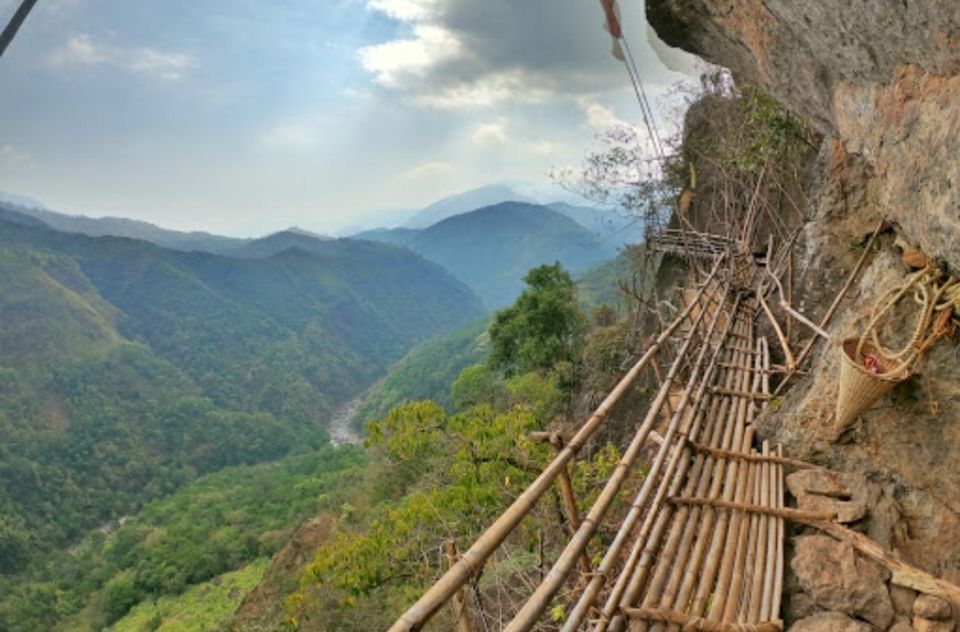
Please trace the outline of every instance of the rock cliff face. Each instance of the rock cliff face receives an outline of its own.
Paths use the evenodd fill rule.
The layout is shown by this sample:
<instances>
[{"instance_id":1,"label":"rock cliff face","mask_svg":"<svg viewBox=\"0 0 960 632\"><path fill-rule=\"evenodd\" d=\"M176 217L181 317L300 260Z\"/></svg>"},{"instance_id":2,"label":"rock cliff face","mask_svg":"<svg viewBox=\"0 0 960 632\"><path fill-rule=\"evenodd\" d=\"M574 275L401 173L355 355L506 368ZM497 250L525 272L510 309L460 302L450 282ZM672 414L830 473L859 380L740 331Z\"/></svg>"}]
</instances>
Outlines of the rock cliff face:
<instances>
[{"instance_id":1,"label":"rock cliff face","mask_svg":"<svg viewBox=\"0 0 960 632\"><path fill-rule=\"evenodd\" d=\"M837 139L845 152L861 156L868 171L867 191L886 216L898 222L909 240L920 245L925 251L960 269L960 56L960 4L954 0L901 1L897 0L860 0L852 3L833 0L647 0L647 17L663 40L732 70L736 77L765 89L827 137Z\"/></svg>"}]
</instances>

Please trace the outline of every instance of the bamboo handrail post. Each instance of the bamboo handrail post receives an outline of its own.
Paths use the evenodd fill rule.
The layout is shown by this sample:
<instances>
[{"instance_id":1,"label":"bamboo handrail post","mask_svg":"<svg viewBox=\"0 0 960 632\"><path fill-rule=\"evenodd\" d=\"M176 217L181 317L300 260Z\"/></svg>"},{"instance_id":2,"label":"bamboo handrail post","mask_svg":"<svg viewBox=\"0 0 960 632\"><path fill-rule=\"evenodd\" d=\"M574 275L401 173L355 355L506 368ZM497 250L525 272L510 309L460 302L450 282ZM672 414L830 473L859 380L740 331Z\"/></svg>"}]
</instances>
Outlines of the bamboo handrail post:
<instances>
[{"instance_id":1,"label":"bamboo handrail post","mask_svg":"<svg viewBox=\"0 0 960 632\"><path fill-rule=\"evenodd\" d=\"M758 301L772 326L784 353L785 361L787 368L792 371L798 367L788 342L780 326L770 308L766 302L759 288L757 294Z\"/></svg>"},{"instance_id":2,"label":"bamboo handrail post","mask_svg":"<svg viewBox=\"0 0 960 632\"><path fill-rule=\"evenodd\" d=\"M473 632L472 624L470 618L467 605L467 597L464 589L461 587L454 596L452 603L456 617L459 632ZM458 560L459 556L455 540L450 539L444 542L444 551L448 562L448 566L452 567Z\"/></svg>"},{"instance_id":3,"label":"bamboo handrail post","mask_svg":"<svg viewBox=\"0 0 960 632\"><path fill-rule=\"evenodd\" d=\"M655 342L607 396L568 444L542 472L477 540L439 580L390 627L389 632L399 632L419 630L454 593L468 581L528 513L557 477L565 464L574 457L608 415L610 410L620 399L659 348L688 317L693 308L693 301L657 338ZM707 280L712 280L719 271L723 258L719 258L715 263Z\"/></svg>"}]
</instances>

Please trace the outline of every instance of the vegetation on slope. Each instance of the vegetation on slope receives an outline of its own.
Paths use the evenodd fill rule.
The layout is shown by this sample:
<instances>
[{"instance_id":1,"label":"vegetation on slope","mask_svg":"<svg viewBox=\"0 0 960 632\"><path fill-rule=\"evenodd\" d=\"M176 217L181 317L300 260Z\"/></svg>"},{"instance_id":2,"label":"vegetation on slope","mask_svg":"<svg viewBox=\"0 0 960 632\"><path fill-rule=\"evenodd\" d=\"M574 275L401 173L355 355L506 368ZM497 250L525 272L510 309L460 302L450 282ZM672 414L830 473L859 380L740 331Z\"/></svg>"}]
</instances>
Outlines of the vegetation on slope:
<instances>
[{"instance_id":1,"label":"vegetation on slope","mask_svg":"<svg viewBox=\"0 0 960 632\"><path fill-rule=\"evenodd\" d=\"M410 402L397 407L369 426L369 441L377 467L368 499L340 520L337 537L321 548L306 573L304 588L289 599L290 623L304 630L357 630L384 629L443 569L438 546L446 539L455 539L463 549L528 483L553 454L551 447L531 441L531 431L557 427L569 415L580 374L597 355L569 275L557 266L543 266L527 274L528 286L516 304L496 317L512 326L490 328L491 347L505 350L496 359L466 368L452 386L452 413L431 401ZM541 546L552 556L566 524L556 505L547 501L510 540L504 554L487 566L477 590L488 598L524 580L522 575L531 571L531 552ZM616 461L617 451L608 445L598 446L573 468L574 485L588 498ZM530 350L529 340L539 340L545 353L507 357L509 350ZM596 330L610 340L610 327ZM508 602L500 613L506 615L512 606ZM494 628L504 621L487 621ZM444 624L448 612L438 614Z\"/></svg>"},{"instance_id":2,"label":"vegetation on slope","mask_svg":"<svg viewBox=\"0 0 960 632\"><path fill-rule=\"evenodd\" d=\"M353 447L326 448L268 465L231 467L200 479L163 498L149 503L132 518L92 531L70 550L52 553L22 576L0 580L0 628L26 632L53 630L98 630L123 616L133 606L145 600L179 595L189 588L276 552L299 522L321 511L337 511L350 495L350 488L359 486L361 467L366 461L363 450Z\"/></svg>"},{"instance_id":3,"label":"vegetation on slope","mask_svg":"<svg viewBox=\"0 0 960 632\"><path fill-rule=\"evenodd\" d=\"M269 563L269 558L260 558L240 569L226 573L202 584L191 587L180 595L164 597L137 605L126 616L111 627L111 632L203 632L214 632L220 630L236 609L245 595L254 588L261 579Z\"/></svg>"},{"instance_id":4,"label":"vegetation on slope","mask_svg":"<svg viewBox=\"0 0 960 632\"><path fill-rule=\"evenodd\" d=\"M488 307L498 309L512 303L523 289L522 277L532 268L541 264L559 262L571 272L576 273L615 256L616 249L579 224L558 212L547 207L516 202L508 202L448 218L420 232L409 244L410 248L444 267L472 288Z\"/></svg>"},{"instance_id":5,"label":"vegetation on slope","mask_svg":"<svg viewBox=\"0 0 960 632\"><path fill-rule=\"evenodd\" d=\"M467 288L434 265L398 248L358 242L334 243L324 255L293 247L263 259L222 257L201 253L181 253L126 239L84 237L0 220L0 407L0 572L5 583L20 584L43 554L74 541L88 530L122 516L202 475L228 466L276 460L294 451L314 450L326 442L325 425L332 407L357 394L417 342L475 319L482 308ZM40 606L46 617L59 605ZM0 614L0 630L8 616Z\"/></svg>"},{"instance_id":6,"label":"vegetation on slope","mask_svg":"<svg viewBox=\"0 0 960 632\"><path fill-rule=\"evenodd\" d=\"M455 331L430 340L414 348L368 391L354 418L354 425L362 429L368 420L383 418L392 408L409 401L433 400L449 411L453 405L449 387L464 368L484 361L488 353L489 341L486 332L489 322L483 319Z\"/></svg>"}]
</instances>

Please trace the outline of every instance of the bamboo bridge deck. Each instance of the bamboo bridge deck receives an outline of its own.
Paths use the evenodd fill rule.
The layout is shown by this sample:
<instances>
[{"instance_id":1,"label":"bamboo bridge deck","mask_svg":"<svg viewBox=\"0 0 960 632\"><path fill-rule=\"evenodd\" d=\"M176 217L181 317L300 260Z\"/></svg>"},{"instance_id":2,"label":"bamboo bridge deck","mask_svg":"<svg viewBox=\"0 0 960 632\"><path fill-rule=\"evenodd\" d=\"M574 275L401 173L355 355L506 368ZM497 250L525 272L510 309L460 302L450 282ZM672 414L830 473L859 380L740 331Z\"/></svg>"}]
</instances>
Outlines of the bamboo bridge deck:
<instances>
[{"instance_id":1,"label":"bamboo bridge deck","mask_svg":"<svg viewBox=\"0 0 960 632\"><path fill-rule=\"evenodd\" d=\"M720 256L684 308L536 480L423 597L392 626L395 631L420 629L441 606L455 597L460 609L460 629L471 630L466 595L460 591L556 480L567 481L567 466L643 370L656 369L661 385L613 473L582 521L573 507L577 527L550 570L503 629L513 631L537 629L648 630L778 630L783 566L784 522L775 512L783 506L783 462L779 448L755 444L752 420L770 400L770 358L766 339L755 336L758 301L731 284L729 271ZM641 450L656 447L648 471L597 567L584 553L628 477L635 477ZM572 582L579 597L560 623L542 621L559 590ZM669 370L661 376L654 358L665 347L676 349Z\"/></svg>"},{"instance_id":2,"label":"bamboo bridge deck","mask_svg":"<svg viewBox=\"0 0 960 632\"><path fill-rule=\"evenodd\" d=\"M783 368L771 365L768 341L758 334L760 319L766 314L786 355L791 358L789 346L764 296L777 288L786 309L815 331L825 326L865 260L866 251L818 327L789 307L780 277L793 268L787 240L775 254L771 237L764 258L755 257L749 247L715 249L720 239L704 239L692 254L686 241L687 261L712 261L711 271L700 271L697 284L684 292L684 307L649 345L643 355L567 441L554 440L558 453L539 475L461 556L448 542L449 570L389 628L393 632L422 629L441 608L452 603L459 631L487 630L642 631L774 632L784 630L780 616L784 566L785 519L803 523L850 543L855 549L892 569L901 584L960 603L960 589L906 564L863 536L836 523L834 514L798 511L784 506L784 468L790 466L812 467L784 457L781 447L755 441L753 421L771 400L771 374ZM571 532L551 562L494 621L475 611L480 595L476 579L556 482L560 488ZM618 462L582 519L567 467L587 445L620 400L646 371L654 373L658 387ZM658 360L670 359L669 369L663 375ZM800 356L799 364L817 339L815 334ZM780 387L796 372L790 369Z\"/></svg>"}]
</instances>

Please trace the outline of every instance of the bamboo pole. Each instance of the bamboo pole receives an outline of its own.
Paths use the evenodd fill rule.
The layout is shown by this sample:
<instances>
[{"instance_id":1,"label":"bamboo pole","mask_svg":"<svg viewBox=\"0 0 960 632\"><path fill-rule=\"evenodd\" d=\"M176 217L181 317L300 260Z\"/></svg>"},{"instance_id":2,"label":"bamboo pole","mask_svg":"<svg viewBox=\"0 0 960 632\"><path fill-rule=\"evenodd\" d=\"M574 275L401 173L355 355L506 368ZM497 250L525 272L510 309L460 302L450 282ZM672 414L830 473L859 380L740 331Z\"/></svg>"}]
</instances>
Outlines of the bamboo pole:
<instances>
[{"instance_id":1,"label":"bamboo pole","mask_svg":"<svg viewBox=\"0 0 960 632\"><path fill-rule=\"evenodd\" d=\"M797 366L797 364L788 342L780 326L770 308L763 297L762 291L758 288L757 293L757 297L761 306L773 328L784 354L786 365L789 370L794 370Z\"/></svg>"},{"instance_id":2,"label":"bamboo pole","mask_svg":"<svg viewBox=\"0 0 960 632\"><path fill-rule=\"evenodd\" d=\"M467 605L467 599L465 591L462 587L454 596L452 603L457 620L459 632L473 632ZM444 542L444 548L449 567L451 567L458 561L459 555L457 549L456 542L451 539Z\"/></svg>"},{"instance_id":3,"label":"bamboo pole","mask_svg":"<svg viewBox=\"0 0 960 632\"><path fill-rule=\"evenodd\" d=\"M559 589L569 573L571 556L580 556L619 490L648 436L663 404L664 397L659 397L649 410L644 421L620 462L592 507L586 519L568 543L543 582L537 588L514 618L503 630L509 632L521 632L531 628ZM690 387L686 389L667 433L667 440L658 453L655 463L645 481L640 494L648 496L656 475L653 469L662 467L670 440L676 431L682 412L690 398ZM676 377L680 365L690 346L692 337L707 311L701 310L683 346L664 380L664 387L669 388ZM709 347L702 344L694 367L689 380L695 380ZM720 319L720 311L716 310L707 332L707 337L712 336ZM669 391L660 390L665 396ZM635 514L639 517L639 508Z\"/></svg>"},{"instance_id":4,"label":"bamboo pole","mask_svg":"<svg viewBox=\"0 0 960 632\"><path fill-rule=\"evenodd\" d=\"M721 623L707 620L671 610L650 608L623 608L622 612L632 619L639 619L670 623L679 629L709 632L783 632L783 621L770 621L753 624Z\"/></svg>"},{"instance_id":5,"label":"bamboo pole","mask_svg":"<svg viewBox=\"0 0 960 632\"><path fill-rule=\"evenodd\" d=\"M571 536L580 527L580 518L574 490L569 475L568 466L565 465L558 478L561 489L564 509L569 527ZM564 448L564 442L561 433L557 432L548 433L542 432L531 433L531 437L538 441L551 443L558 452ZM581 572L586 575L592 573L591 564L588 556L585 552L580 558Z\"/></svg>"},{"instance_id":6,"label":"bamboo pole","mask_svg":"<svg viewBox=\"0 0 960 632\"><path fill-rule=\"evenodd\" d=\"M711 609L707 614L707 618L712 621L722 621L727 599L732 598L730 593L738 594L739 590L731 585L737 559L737 549L741 541L741 531L745 537L746 532L742 527L749 524L749 517L744 511L739 510L732 513L724 549L724 554L713 593L714 597ZM738 470L738 478L734 501L741 504L746 504L748 495L752 497L752 481L749 463ZM743 443L744 451L749 451L753 441L753 428L748 426ZM758 390L761 385L761 375L754 372L751 390ZM754 412L752 406L747 412L747 422L753 422ZM762 368L762 358L758 357L754 360L758 367ZM761 342L759 339L756 344L762 350Z\"/></svg>"},{"instance_id":7,"label":"bamboo pole","mask_svg":"<svg viewBox=\"0 0 960 632\"><path fill-rule=\"evenodd\" d=\"M655 342L644 354L608 395L567 445L542 472L514 501L441 578L390 627L389 632L418 631L478 570L531 510L553 482L607 417L610 411L627 391L661 346L688 317L697 301L692 301L658 337ZM720 268L722 258L717 260L707 280L713 280Z\"/></svg>"},{"instance_id":8,"label":"bamboo pole","mask_svg":"<svg viewBox=\"0 0 960 632\"><path fill-rule=\"evenodd\" d=\"M669 607L683 577L682 571L690 551L701 508L680 506L660 555L660 561L671 560L671 564L657 564L649 587L642 601L642 607L652 607L661 603ZM733 438L727 433L727 427L722 421L727 415L730 405L730 397L721 397L714 400L709 414L714 421L713 435L710 441L711 446L723 449L728 448ZM686 492L701 496L708 492L717 460L709 455L700 454L698 458L699 472L687 482ZM645 578L636 572L629 585L622 603L628 606L637 600ZM737 368L726 372L724 379L728 387L734 386L743 372ZM731 361L739 364L743 355L737 347L729 346L727 350L731 355ZM634 626L641 632L647 631L647 623L642 621ZM642 568L648 568L653 556L651 554ZM622 624L612 626L616 631Z\"/></svg>"},{"instance_id":9,"label":"bamboo pole","mask_svg":"<svg viewBox=\"0 0 960 632\"><path fill-rule=\"evenodd\" d=\"M776 554L777 558L773 602L771 610L771 616L778 617L781 609L782 601L784 561L785 522L782 518L777 521L777 550ZM784 499L784 475L782 466L777 465L777 493L776 498L777 504L777 508L781 509L785 508ZM779 456L783 454L782 445L778 445L777 451Z\"/></svg>"},{"instance_id":10,"label":"bamboo pole","mask_svg":"<svg viewBox=\"0 0 960 632\"><path fill-rule=\"evenodd\" d=\"M741 521L739 531L737 535L737 542L733 568L729 583L730 591L720 616L720 621L724 623L731 623L735 621L743 592L744 580L744 567L746 560L750 523L752 516L748 511ZM748 461L747 490L744 502L751 504L755 503L754 489L760 464Z\"/></svg>"},{"instance_id":11,"label":"bamboo pole","mask_svg":"<svg viewBox=\"0 0 960 632\"><path fill-rule=\"evenodd\" d=\"M819 324L821 329L826 329L836 310L855 280L864 265L873 245L885 224L885 219L880 221L868 241L861 256L842 287L836 296ZM818 339L814 336L804 347L798 357L797 366L798 370ZM779 395L793 377L793 373L788 373L774 392L774 396Z\"/></svg>"},{"instance_id":12,"label":"bamboo pole","mask_svg":"<svg viewBox=\"0 0 960 632\"><path fill-rule=\"evenodd\" d=\"M707 552L689 613L694 616L701 616L705 613L714 583L722 564L721 558L724 557L727 531L731 518L731 511L711 512L715 519L713 529L707 536L710 540L710 546ZM748 451L752 442L752 429L746 428L746 424L750 401L740 397L736 414L731 420L735 425L734 445L741 451ZM740 485L738 479L744 475L745 465L736 460L724 460L723 472L725 476L722 493L722 500L732 502ZM743 374L743 389L751 391L759 386L758 375ZM748 381L752 376L753 384ZM750 329L752 334L752 323Z\"/></svg>"},{"instance_id":13,"label":"bamboo pole","mask_svg":"<svg viewBox=\"0 0 960 632\"><path fill-rule=\"evenodd\" d=\"M636 600L636 594L644 583L652 565L656 558L656 553L667 527L669 526L672 512L672 505L667 505L659 513L649 539L638 562L621 603L631 603ZM678 476L670 490L670 496L676 495L684 485L688 486L693 485L700 479L706 458L703 454L698 454L694 459L686 482ZM711 435L708 440L714 441L720 428L715 413L718 403L715 398L711 401L709 410L705 414L708 426L706 432ZM615 617L611 623L611 627L617 631L622 626L622 619ZM663 557L674 557L666 553L669 542L664 551ZM688 509L681 506L680 511L684 511Z\"/></svg>"},{"instance_id":14,"label":"bamboo pole","mask_svg":"<svg viewBox=\"0 0 960 632\"><path fill-rule=\"evenodd\" d=\"M609 621L616 611L622 595L642 553L643 547L655 524L656 517L661 510L670 488L683 479L690 460L683 458L687 453L684 449L685 440L678 445L639 533L635 536L634 545L613 589L609 595L599 621L595 625L594 632L605 632ZM707 392L707 386L715 371L720 351L719 347L712 357L710 365L698 380L699 384L695 397L695 404L690 417L696 416L695 424L692 420L690 434L695 438L699 431L699 423L702 419L700 408ZM635 521L639 517L639 513L623 524L614 543L609 549L605 561L609 560L610 565L616 562L627 535L632 531ZM733 327L734 319L728 318L726 330L720 340L726 339ZM602 584L597 581L593 595L585 594L588 599L581 598L581 602L592 601ZM703 346L698 357L697 368L701 365L707 347ZM687 387L687 393L695 386L693 373ZM665 454L666 446L671 441L667 436L661 449L661 454ZM739 296L734 303L733 312L737 311L739 304ZM571 630L576 629L568 624L566 627ZM680 468L681 458L685 464ZM649 481L653 471L647 476ZM680 473L676 473L679 466Z\"/></svg>"},{"instance_id":15,"label":"bamboo pole","mask_svg":"<svg viewBox=\"0 0 960 632\"><path fill-rule=\"evenodd\" d=\"M752 598L753 578L757 573L757 544L760 528L760 513L750 512L750 521L743 583L742 588L741 602L735 619L740 623L748 621L750 605ZM757 463L755 476L753 497L756 504L761 502L761 487L762 463ZM752 449L751 454L758 455L757 451Z\"/></svg>"},{"instance_id":16,"label":"bamboo pole","mask_svg":"<svg viewBox=\"0 0 960 632\"><path fill-rule=\"evenodd\" d=\"M768 525L770 521L768 512L758 512L759 522L755 568L753 576L747 622L751 622L759 620L762 604L765 579L767 547L767 541L769 533ZM770 494L769 485L769 464L765 462L761 464L759 507L768 507ZM762 445L761 454L769 456L769 443L765 440Z\"/></svg>"},{"instance_id":17,"label":"bamboo pole","mask_svg":"<svg viewBox=\"0 0 960 632\"><path fill-rule=\"evenodd\" d=\"M690 550L685 555L686 563L671 570L672 577L661 597L661 604L666 607L685 611L696 587L699 569L704 559L710 540L709 536L716 514L711 510L691 512L686 518L688 530L684 534L681 544L684 550ZM742 440L735 421L741 408L732 397L725 397L718 412L720 422L723 426L722 445L727 448L738 446ZM706 496L715 498L723 491L722 485L725 481L726 463L722 458L711 461L710 474L710 483ZM731 374L733 390L744 389L750 376L747 372L740 370ZM652 630L660 630L660 624L654 624ZM741 326L749 328L749 323L745 323Z\"/></svg>"}]
</instances>

